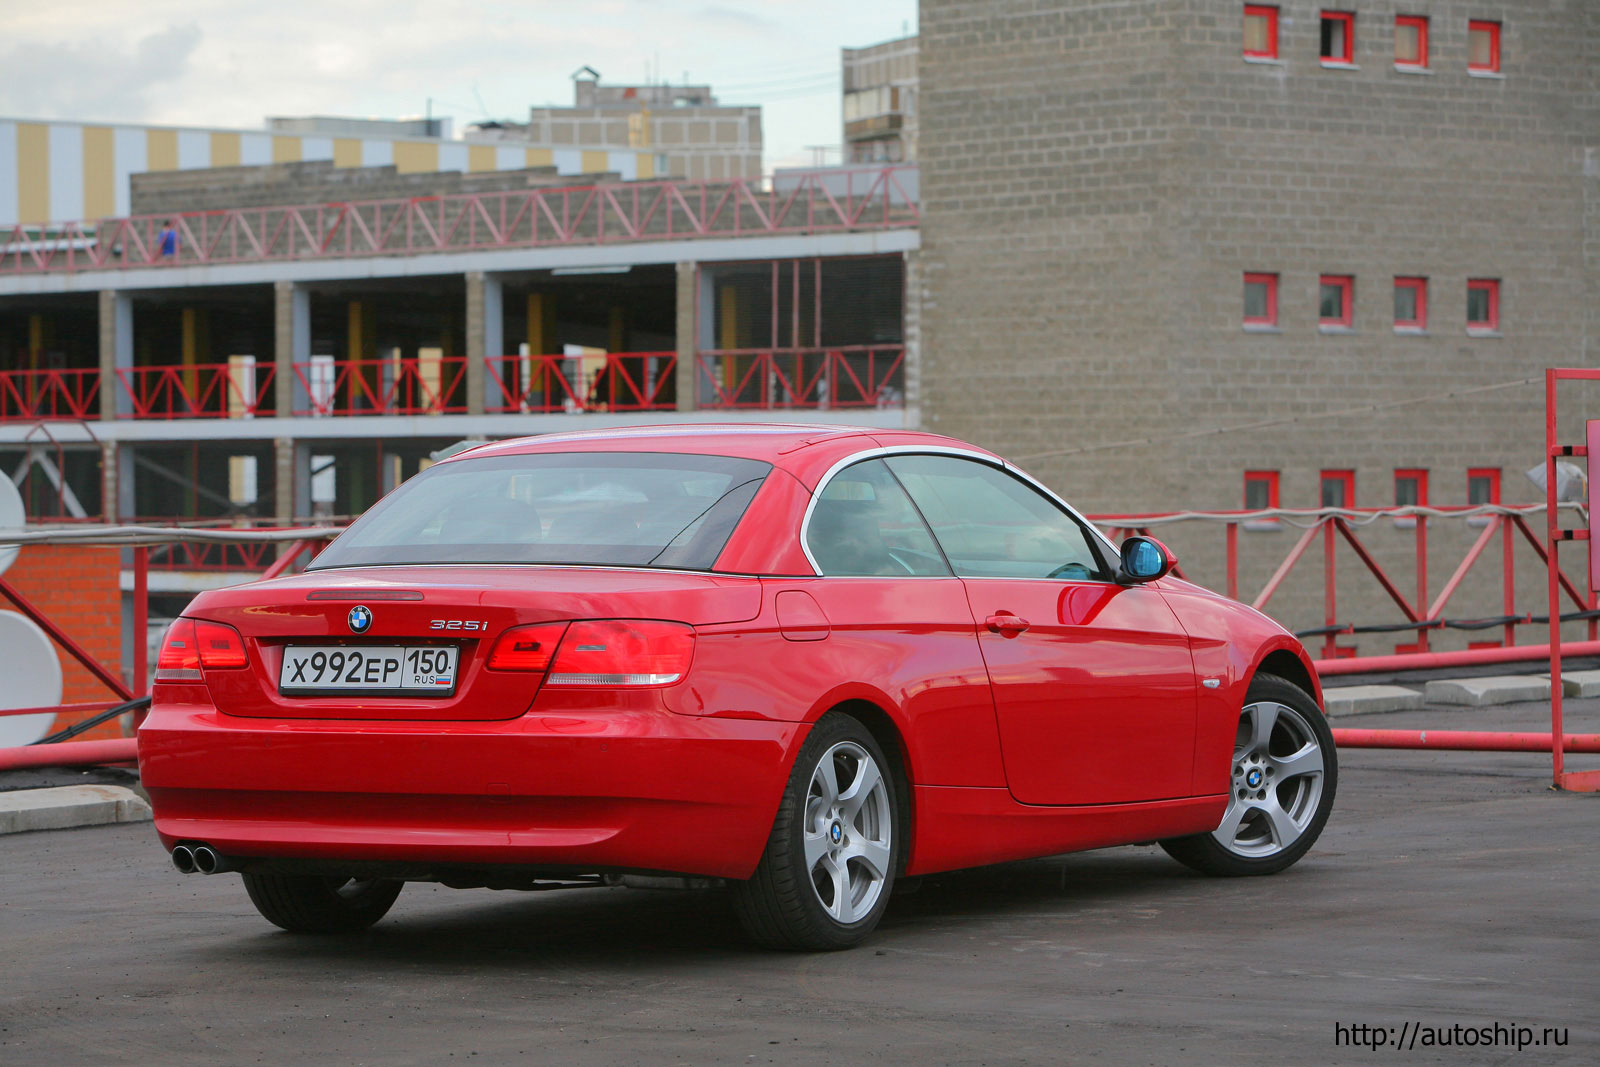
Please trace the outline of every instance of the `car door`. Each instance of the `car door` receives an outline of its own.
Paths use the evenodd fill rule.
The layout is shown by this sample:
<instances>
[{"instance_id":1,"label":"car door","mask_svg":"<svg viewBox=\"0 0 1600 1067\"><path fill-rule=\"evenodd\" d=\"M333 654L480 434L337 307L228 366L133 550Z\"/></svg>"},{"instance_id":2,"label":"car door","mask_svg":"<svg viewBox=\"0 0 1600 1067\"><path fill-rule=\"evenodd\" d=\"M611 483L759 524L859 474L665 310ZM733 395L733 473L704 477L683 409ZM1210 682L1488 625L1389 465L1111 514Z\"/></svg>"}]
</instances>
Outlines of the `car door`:
<instances>
[{"instance_id":1,"label":"car door","mask_svg":"<svg viewBox=\"0 0 1600 1067\"><path fill-rule=\"evenodd\" d=\"M1185 632L1159 592L1153 587L1119 584L1085 524L1031 484L993 463L952 455L908 454L886 460L929 524L951 566L966 587L994 697L1007 784L1017 800L1026 804L1073 805L1150 801L1191 795L1197 708L1193 662Z\"/></svg>"},{"instance_id":2,"label":"car door","mask_svg":"<svg viewBox=\"0 0 1600 1067\"><path fill-rule=\"evenodd\" d=\"M788 585L814 601L832 636L813 647L827 654L815 663L818 678L845 677L869 684L898 703L910 761L918 786L1004 787L1005 778L991 695L963 583L951 571L916 508L881 460L869 459L839 470L814 499L806 526L806 549L822 578Z\"/></svg>"}]
</instances>

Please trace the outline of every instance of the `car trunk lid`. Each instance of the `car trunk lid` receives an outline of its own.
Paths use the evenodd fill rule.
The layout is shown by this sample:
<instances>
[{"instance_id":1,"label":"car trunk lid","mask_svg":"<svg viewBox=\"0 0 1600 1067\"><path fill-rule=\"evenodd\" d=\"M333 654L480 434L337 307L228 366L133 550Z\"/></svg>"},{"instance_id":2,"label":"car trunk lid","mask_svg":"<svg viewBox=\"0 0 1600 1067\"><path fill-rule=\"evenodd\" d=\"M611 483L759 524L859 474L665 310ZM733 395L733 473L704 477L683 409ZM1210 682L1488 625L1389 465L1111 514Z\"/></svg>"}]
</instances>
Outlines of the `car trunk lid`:
<instances>
[{"instance_id":1,"label":"car trunk lid","mask_svg":"<svg viewBox=\"0 0 1600 1067\"><path fill-rule=\"evenodd\" d=\"M235 716L322 719L422 720L500 720L526 713L544 675L487 669L487 661L497 639L512 627L587 619L652 619L702 625L743 621L756 617L762 604L759 580L677 572L591 568L432 565L416 567L355 568L319 571L205 593L184 614L233 626L243 634L250 661L244 669L205 670L205 681L220 712ZM312 649L344 657L373 650L453 650L454 686L448 690L284 690L279 683L289 649Z\"/></svg>"}]
</instances>

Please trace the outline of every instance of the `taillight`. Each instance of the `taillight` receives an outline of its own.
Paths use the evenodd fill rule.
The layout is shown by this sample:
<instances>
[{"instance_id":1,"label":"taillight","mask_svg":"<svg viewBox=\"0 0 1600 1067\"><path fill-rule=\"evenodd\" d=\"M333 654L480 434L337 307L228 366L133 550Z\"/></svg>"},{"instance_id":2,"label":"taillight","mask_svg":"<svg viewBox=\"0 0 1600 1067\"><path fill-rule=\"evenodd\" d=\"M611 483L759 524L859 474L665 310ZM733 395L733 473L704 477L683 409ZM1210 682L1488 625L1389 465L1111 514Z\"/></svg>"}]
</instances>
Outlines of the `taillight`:
<instances>
[{"instance_id":1,"label":"taillight","mask_svg":"<svg viewBox=\"0 0 1600 1067\"><path fill-rule=\"evenodd\" d=\"M636 620L573 621L560 644L547 686L625 687L665 686L678 682L687 674L693 650L694 632L691 626L679 623Z\"/></svg>"},{"instance_id":2,"label":"taillight","mask_svg":"<svg viewBox=\"0 0 1600 1067\"><path fill-rule=\"evenodd\" d=\"M180 617L172 623L167 631L158 655L154 681L201 681L200 661L194 621L187 618Z\"/></svg>"},{"instance_id":3,"label":"taillight","mask_svg":"<svg viewBox=\"0 0 1600 1067\"><path fill-rule=\"evenodd\" d=\"M247 666L248 660L242 636L235 628L226 624L196 620L194 625L200 663L204 669L235 669Z\"/></svg>"},{"instance_id":4,"label":"taillight","mask_svg":"<svg viewBox=\"0 0 1600 1067\"><path fill-rule=\"evenodd\" d=\"M549 666L567 624L562 622L513 627L504 632L497 642L487 662L487 668L495 670L530 672L544 672Z\"/></svg>"}]
</instances>

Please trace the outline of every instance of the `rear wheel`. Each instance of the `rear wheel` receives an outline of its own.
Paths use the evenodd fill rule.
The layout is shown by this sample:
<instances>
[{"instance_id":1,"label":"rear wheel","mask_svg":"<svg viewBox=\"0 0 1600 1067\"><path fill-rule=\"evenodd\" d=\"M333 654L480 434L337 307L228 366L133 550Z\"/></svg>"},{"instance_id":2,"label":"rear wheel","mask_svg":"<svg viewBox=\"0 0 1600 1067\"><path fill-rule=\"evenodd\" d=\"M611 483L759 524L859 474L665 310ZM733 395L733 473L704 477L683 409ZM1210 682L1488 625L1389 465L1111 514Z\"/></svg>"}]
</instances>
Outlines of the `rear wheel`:
<instances>
[{"instance_id":1,"label":"rear wheel","mask_svg":"<svg viewBox=\"0 0 1600 1067\"><path fill-rule=\"evenodd\" d=\"M1218 828L1210 833L1161 841L1161 845L1173 858L1203 873L1227 876L1271 874L1289 867L1306 853L1321 833L1331 810L1337 784L1337 753L1327 722L1309 694L1284 679L1259 673L1249 687L1238 725L1230 771L1229 804Z\"/></svg>"},{"instance_id":2,"label":"rear wheel","mask_svg":"<svg viewBox=\"0 0 1600 1067\"><path fill-rule=\"evenodd\" d=\"M832 951L855 946L877 926L892 893L900 855L900 796L895 776L875 738L856 718L835 712L819 721L802 747L786 787L765 852L752 879L734 886L734 903L742 924L753 939L770 948Z\"/></svg>"},{"instance_id":3,"label":"rear wheel","mask_svg":"<svg viewBox=\"0 0 1600 1067\"><path fill-rule=\"evenodd\" d=\"M389 880L247 873L242 876L249 897L261 915L274 924L290 932L327 934L353 932L368 928L386 914L396 899L403 885L401 881Z\"/></svg>"}]
</instances>

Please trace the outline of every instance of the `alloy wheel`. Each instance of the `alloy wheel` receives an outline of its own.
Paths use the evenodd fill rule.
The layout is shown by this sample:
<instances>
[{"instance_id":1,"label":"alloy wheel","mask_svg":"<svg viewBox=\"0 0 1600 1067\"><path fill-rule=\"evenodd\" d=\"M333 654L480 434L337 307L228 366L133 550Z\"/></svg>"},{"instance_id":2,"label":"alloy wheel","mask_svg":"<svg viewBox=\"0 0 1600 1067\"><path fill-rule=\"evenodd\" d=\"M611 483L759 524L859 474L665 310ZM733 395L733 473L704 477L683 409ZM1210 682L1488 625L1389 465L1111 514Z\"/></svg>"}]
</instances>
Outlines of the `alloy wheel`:
<instances>
[{"instance_id":1,"label":"alloy wheel","mask_svg":"<svg viewBox=\"0 0 1600 1067\"><path fill-rule=\"evenodd\" d=\"M849 925L869 916L882 893L891 868L893 819L888 787L875 760L864 747L852 741L840 741L825 751L813 771L807 794L803 830L804 859L813 891L829 916L842 925Z\"/></svg>"},{"instance_id":2,"label":"alloy wheel","mask_svg":"<svg viewBox=\"0 0 1600 1067\"><path fill-rule=\"evenodd\" d=\"M1260 701L1244 707L1235 740L1229 805L1220 825L1211 835L1222 847L1239 856L1257 858L1273 856L1296 844L1316 816L1324 785L1324 757L1316 732L1300 712L1280 702Z\"/></svg>"}]
</instances>

